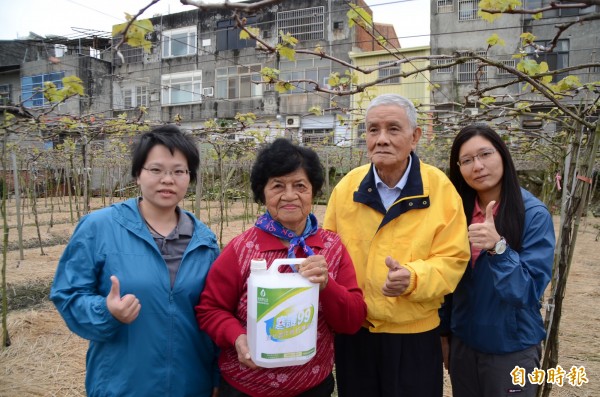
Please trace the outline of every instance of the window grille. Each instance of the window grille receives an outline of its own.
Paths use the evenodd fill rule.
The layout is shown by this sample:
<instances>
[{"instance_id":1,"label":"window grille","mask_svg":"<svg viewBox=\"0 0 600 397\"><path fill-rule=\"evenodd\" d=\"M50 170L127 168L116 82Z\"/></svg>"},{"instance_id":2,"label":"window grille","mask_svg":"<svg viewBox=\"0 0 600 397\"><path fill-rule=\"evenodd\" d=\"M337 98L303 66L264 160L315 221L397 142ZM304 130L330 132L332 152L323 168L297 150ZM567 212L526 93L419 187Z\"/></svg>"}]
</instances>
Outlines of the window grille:
<instances>
[{"instance_id":1,"label":"window grille","mask_svg":"<svg viewBox=\"0 0 600 397\"><path fill-rule=\"evenodd\" d=\"M323 6L295 10L277 12L277 32L281 31L285 34L289 33L294 37L300 41L315 40L320 40L324 38L324 27L325 15Z\"/></svg>"},{"instance_id":2,"label":"window grille","mask_svg":"<svg viewBox=\"0 0 600 397\"><path fill-rule=\"evenodd\" d=\"M458 0L458 8L459 18L458 16L459 21L468 21L481 19L478 15L478 4L479 0Z\"/></svg>"},{"instance_id":3,"label":"window grille","mask_svg":"<svg viewBox=\"0 0 600 397\"><path fill-rule=\"evenodd\" d=\"M332 130L328 129L302 129L302 140L303 144L332 144L333 140L332 139Z\"/></svg>"},{"instance_id":4,"label":"window grille","mask_svg":"<svg viewBox=\"0 0 600 397\"><path fill-rule=\"evenodd\" d=\"M442 74L452 73L453 71L453 66L447 66L449 67L440 68L436 69L436 72ZM435 62L438 66L442 65L446 65L451 63L455 60L451 59L439 59Z\"/></svg>"},{"instance_id":5,"label":"window grille","mask_svg":"<svg viewBox=\"0 0 600 397\"><path fill-rule=\"evenodd\" d=\"M113 63L120 65L122 62L126 64L141 63L143 62L143 47L132 47L126 43L123 43L120 48L120 52L123 57L123 61L116 51L113 52ZM113 42L115 45L121 41L122 36L117 36L113 38Z\"/></svg>"},{"instance_id":6,"label":"window grille","mask_svg":"<svg viewBox=\"0 0 600 397\"><path fill-rule=\"evenodd\" d=\"M401 73L401 66L390 66L385 68L379 69L379 78L384 78ZM382 82L381 84L400 84L400 76L396 76L388 79ZM379 62L379 67L391 63L388 61Z\"/></svg>"},{"instance_id":7,"label":"window grille","mask_svg":"<svg viewBox=\"0 0 600 397\"><path fill-rule=\"evenodd\" d=\"M481 82L487 82L488 79L487 74L487 67L481 65L477 59L473 59L458 65L458 83L466 83L478 81ZM485 56L485 52L478 52L476 55ZM462 53L459 55L464 56L469 53Z\"/></svg>"},{"instance_id":8,"label":"window grille","mask_svg":"<svg viewBox=\"0 0 600 397\"><path fill-rule=\"evenodd\" d=\"M509 60L501 60L500 62L506 66L513 68L517 67L516 66L516 61L515 59L511 59ZM511 73L501 68L497 68L497 74L500 75L511 75Z\"/></svg>"},{"instance_id":9,"label":"window grille","mask_svg":"<svg viewBox=\"0 0 600 397\"><path fill-rule=\"evenodd\" d=\"M449 13L453 12L454 9L453 4L453 0L438 0L437 3L437 10L438 14L443 13Z\"/></svg>"}]
</instances>

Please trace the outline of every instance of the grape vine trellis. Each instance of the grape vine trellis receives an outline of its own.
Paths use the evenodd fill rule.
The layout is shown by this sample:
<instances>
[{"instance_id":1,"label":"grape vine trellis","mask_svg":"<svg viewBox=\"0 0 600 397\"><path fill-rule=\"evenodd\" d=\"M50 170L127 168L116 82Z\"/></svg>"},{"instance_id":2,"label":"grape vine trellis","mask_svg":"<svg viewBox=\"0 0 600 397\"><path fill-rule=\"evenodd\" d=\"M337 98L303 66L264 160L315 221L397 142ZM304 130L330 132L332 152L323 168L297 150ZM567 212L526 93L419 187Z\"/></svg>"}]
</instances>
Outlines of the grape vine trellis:
<instances>
[{"instance_id":1,"label":"grape vine trellis","mask_svg":"<svg viewBox=\"0 0 600 397\"><path fill-rule=\"evenodd\" d=\"M545 344L544 370L558 364L558 333L562 304L580 220L586 214L592 189L592 177L597 164L600 127L598 120L599 82L581 83L577 77L568 73L600 67L597 61L560 70L549 70L548 65L525 57L525 47L535 47L535 37L524 33L516 67L511 67L480 54L437 55L398 59L391 64L400 66L421 60L429 61L428 65L385 77L405 79L420 73L476 61L478 69L491 66L500 69L514 78L505 86L524 84L527 90L512 98L494 95L499 86L484 86L477 83L470 94L458 101L443 103L436 101L428 107L419 104L420 122L433 128L436 133L429 142L423 142L419 150L430 162L443 166L453 134L465 123L485 122L504 133L519 161L543 161L548 172L541 178L548 205L555 185L555 173L559 170L562 177L562 189L559 207L561 216L550 299L546 302L548 338ZM72 223L89 210L89 196L98 193L103 197L130 196L137 191L128 178L127 146L130 140L151 126L143 117L144 108L136 119L102 119L91 114L77 117L67 115L50 123L46 119L60 103L83 92L74 78L65 83L65 91L47 86L47 97L55 104L41 114L33 114L22 106L1 106L5 112L0 129L2 136L2 169L36 170L37 174L22 172L11 182L8 173L4 172L2 211L4 222L3 266L2 271L4 291L9 226L6 219L6 201L12 187L19 183L31 203L40 195L47 199L58 193L68 196ZM204 128L193 131L203 154L196 192L190 196L194 201L197 214L202 210L201 201L218 200L218 214L213 214L210 206L205 207L210 219L215 219L221 232L228 218L228 200L245 200L247 211L244 216L250 222L257 209L252 208L247 178L253 154L247 143L229 142L226 138L230 132L242 132L262 143L266 137L253 129L254 114L236 116L239 127L221 127L216 120L207 122ZM283 93L300 84L310 84L316 92L324 92L334 97L331 110L337 106L335 97L355 94L369 96L369 86L385 81L380 78L371 83L357 84L357 73L371 74L388 65L362 69L330 56L323 48L299 48L296 39L284 33L276 47L264 42L256 29L245 27L244 15L280 3L284 0L265 0L249 3L205 4L201 1L181 0L183 4L193 5L202 10L224 10L232 13L244 35L257 41L265 52L293 60L297 54L329 59L348 67L347 73L330 75L327 88L320 82L301 80L281 81L277 69L262 69L263 81ZM519 0L482 0L479 14L488 21L503 14L528 13L537 19L547 9L583 8L600 5L600 0L556 1L543 8L529 10L522 8ZM350 148L329 148L317 146L329 174L326 194L336 181L336 176L367 160L362 150ZM122 27L123 43L150 48L144 33L148 22L136 21L141 12L159 0L154 0ZM541 129L526 134L512 122L524 116L557 124L557 134L550 136ZM370 16L353 4L348 14L349 24L374 32ZM39 140L37 153L20 152L23 142ZM47 141L49 137L61 142L51 150L42 150L41 132ZM3 347L7 343L6 318L6 294L3 293ZM578 19L577 23L595 23L600 17L596 11ZM573 25L567 23L558 26L552 46ZM359 116L344 121L350 123L359 123L362 109L344 109L345 113ZM488 48L501 44L502 38L495 34L487 40ZM312 108L307 113L322 114L329 109ZM480 110L476 116L464 111L474 106ZM569 74L553 85L552 76ZM387 40L375 34L374 38L384 46ZM434 99L440 87L430 86ZM540 391L547 397L550 385ZM442 112L435 110L443 107L451 110ZM94 192L93 186L100 186L100 192Z\"/></svg>"}]
</instances>

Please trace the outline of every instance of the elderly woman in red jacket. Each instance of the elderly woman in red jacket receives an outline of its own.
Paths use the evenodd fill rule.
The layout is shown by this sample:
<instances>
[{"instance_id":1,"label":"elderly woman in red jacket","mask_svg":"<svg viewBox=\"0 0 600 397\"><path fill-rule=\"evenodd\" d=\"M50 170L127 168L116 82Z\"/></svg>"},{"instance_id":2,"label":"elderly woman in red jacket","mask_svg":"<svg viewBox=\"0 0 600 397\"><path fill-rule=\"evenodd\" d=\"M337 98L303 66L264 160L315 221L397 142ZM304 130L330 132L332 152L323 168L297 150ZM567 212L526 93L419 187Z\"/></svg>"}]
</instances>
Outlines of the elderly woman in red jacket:
<instances>
[{"instance_id":1,"label":"elderly woman in red jacket","mask_svg":"<svg viewBox=\"0 0 600 397\"><path fill-rule=\"evenodd\" d=\"M366 317L366 305L357 283L352 261L338 235L320 228L311 210L313 199L323 185L323 169L316 153L311 149L295 145L284 139L278 139L259 152L251 173L251 183L255 201L266 206L266 212L259 218L254 226L232 240L215 262L207 278L206 286L196 310L199 326L210 335L221 349L219 364L222 375L219 397L244 396L331 396L334 389L333 367L334 359L334 333L355 333ZM247 288L251 259L264 257L269 265L276 259L290 257L307 258L298 267L298 271L310 281L319 284L320 291L318 316L316 356L304 365L275 368L260 368L251 360L246 333Z\"/></svg>"}]
</instances>

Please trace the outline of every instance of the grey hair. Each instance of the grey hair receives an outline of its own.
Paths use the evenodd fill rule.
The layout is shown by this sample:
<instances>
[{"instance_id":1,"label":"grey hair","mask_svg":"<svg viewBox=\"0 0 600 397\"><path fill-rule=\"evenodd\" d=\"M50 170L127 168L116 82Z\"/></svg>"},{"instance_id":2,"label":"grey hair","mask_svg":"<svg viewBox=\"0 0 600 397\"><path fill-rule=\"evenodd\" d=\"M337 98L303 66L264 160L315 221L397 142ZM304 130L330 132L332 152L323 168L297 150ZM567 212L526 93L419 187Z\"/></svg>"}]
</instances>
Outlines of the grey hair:
<instances>
[{"instance_id":1,"label":"grey hair","mask_svg":"<svg viewBox=\"0 0 600 397\"><path fill-rule=\"evenodd\" d=\"M396 94L384 94L378 96L372 100L367 109L365 113L365 121L368 114L371 109L379 106L388 105L392 105L400 107L404 109L408 118L411 128L417 128L417 112L415 107L413 103L408 99L400 95Z\"/></svg>"}]
</instances>

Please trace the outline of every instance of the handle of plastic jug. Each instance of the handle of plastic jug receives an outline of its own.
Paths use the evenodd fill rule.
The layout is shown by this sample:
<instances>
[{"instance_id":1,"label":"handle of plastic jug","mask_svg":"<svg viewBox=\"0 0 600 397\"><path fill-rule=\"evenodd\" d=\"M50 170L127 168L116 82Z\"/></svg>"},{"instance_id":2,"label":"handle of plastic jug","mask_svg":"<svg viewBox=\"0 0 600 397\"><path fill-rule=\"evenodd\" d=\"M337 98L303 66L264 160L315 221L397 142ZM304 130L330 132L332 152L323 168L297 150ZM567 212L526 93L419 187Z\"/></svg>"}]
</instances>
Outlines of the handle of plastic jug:
<instances>
[{"instance_id":1,"label":"handle of plastic jug","mask_svg":"<svg viewBox=\"0 0 600 397\"><path fill-rule=\"evenodd\" d=\"M270 273L275 273L279 272L279 267L281 266L288 265L292 266L293 265L297 265L303 262L306 258L280 258L274 260L269 269L268 269ZM295 268L294 271L296 271Z\"/></svg>"}]
</instances>

